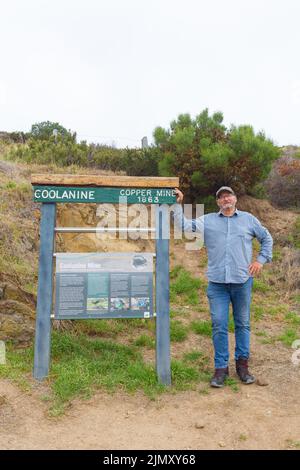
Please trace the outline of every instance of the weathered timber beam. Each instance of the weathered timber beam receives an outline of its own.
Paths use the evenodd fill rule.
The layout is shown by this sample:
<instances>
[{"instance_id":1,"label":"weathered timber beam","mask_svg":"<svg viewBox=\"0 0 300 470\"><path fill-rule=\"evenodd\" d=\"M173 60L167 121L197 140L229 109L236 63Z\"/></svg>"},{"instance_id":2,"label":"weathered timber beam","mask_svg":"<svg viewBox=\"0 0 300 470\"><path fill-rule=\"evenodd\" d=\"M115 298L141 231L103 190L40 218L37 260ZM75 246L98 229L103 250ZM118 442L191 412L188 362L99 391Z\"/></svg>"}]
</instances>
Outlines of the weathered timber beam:
<instances>
[{"instance_id":1,"label":"weathered timber beam","mask_svg":"<svg viewBox=\"0 0 300 470\"><path fill-rule=\"evenodd\" d=\"M179 186L179 177L146 177L124 176L90 175L79 175L57 174L32 174L31 177L31 185L76 186L89 186L122 187L133 187L156 188L174 188Z\"/></svg>"}]
</instances>

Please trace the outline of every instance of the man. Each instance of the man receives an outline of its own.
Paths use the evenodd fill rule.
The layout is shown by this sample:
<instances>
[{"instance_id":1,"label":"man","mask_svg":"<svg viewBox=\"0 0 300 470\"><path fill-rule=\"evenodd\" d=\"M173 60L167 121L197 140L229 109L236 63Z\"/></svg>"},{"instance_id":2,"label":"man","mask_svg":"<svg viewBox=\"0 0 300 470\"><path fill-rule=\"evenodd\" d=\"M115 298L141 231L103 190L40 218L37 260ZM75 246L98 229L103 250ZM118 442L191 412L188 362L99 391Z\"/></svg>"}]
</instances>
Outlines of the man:
<instances>
[{"instance_id":1,"label":"man","mask_svg":"<svg viewBox=\"0 0 300 470\"><path fill-rule=\"evenodd\" d=\"M232 188L223 185L216 193L216 202L220 210L216 213L210 213L195 219L186 219L183 214L181 204L183 200L183 193L176 188L177 204L174 213L174 221L186 231L198 231L203 233L208 256L208 266L207 275L209 282L207 290L207 296L209 301L213 335L215 372L211 380L211 386L221 388L229 374L228 365L229 358L228 341L228 331L229 305L232 304L235 329L235 336L236 344L235 351L236 371L241 381L245 384L252 384L256 380L248 369L248 361L250 354L250 308L253 277L259 274L264 264L271 261L273 240L268 230L262 226L259 220L250 213L242 211L236 209L237 198ZM260 251L256 261L252 261L252 241L254 237L261 243Z\"/></svg>"}]
</instances>

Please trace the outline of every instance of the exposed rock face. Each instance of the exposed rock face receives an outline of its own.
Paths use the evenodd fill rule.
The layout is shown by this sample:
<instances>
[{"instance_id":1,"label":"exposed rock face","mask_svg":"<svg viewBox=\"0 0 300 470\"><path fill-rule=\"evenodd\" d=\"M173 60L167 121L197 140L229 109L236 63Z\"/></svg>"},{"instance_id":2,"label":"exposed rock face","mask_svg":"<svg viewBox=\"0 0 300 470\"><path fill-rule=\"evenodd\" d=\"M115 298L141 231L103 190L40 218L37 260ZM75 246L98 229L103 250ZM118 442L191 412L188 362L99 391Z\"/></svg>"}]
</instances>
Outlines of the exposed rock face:
<instances>
[{"instance_id":1,"label":"exposed rock face","mask_svg":"<svg viewBox=\"0 0 300 470\"><path fill-rule=\"evenodd\" d=\"M26 343L34 336L34 312L28 307L26 305L16 301L8 301L0 302L0 340L12 340L18 343Z\"/></svg>"},{"instance_id":2,"label":"exposed rock face","mask_svg":"<svg viewBox=\"0 0 300 470\"><path fill-rule=\"evenodd\" d=\"M7 279L3 274L0 274L0 301L7 300L12 300L29 305L33 308L35 304L35 298L33 295L26 292L16 284L12 281Z\"/></svg>"},{"instance_id":3,"label":"exposed rock face","mask_svg":"<svg viewBox=\"0 0 300 470\"><path fill-rule=\"evenodd\" d=\"M154 241L150 239L140 238L134 241L133 237L126 239L115 238L112 234L108 233L97 234L87 233L71 233L67 234L58 234L56 247L62 251L75 252L90 252L129 251L133 252L146 251L153 251L154 247ZM101 219L100 214L95 205L87 204L65 204L58 205L57 216L57 226L68 227L91 227L95 228ZM118 225L119 215L117 209L115 214L116 224L112 223L114 225ZM147 226L147 220L143 220L143 226ZM104 208L108 205L100 205ZM132 217L128 217L129 221Z\"/></svg>"},{"instance_id":4,"label":"exposed rock face","mask_svg":"<svg viewBox=\"0 0 300 470\"><path fill-rule=\"evenodd\" d=\"M26 343L33 337L34 333L35 314L34 309L34 301L33 296L25 292L15 284L7 281L5 282L1 281L0 284L0 340L12 340L17 343Z\"/></svg>"}]
</instances>

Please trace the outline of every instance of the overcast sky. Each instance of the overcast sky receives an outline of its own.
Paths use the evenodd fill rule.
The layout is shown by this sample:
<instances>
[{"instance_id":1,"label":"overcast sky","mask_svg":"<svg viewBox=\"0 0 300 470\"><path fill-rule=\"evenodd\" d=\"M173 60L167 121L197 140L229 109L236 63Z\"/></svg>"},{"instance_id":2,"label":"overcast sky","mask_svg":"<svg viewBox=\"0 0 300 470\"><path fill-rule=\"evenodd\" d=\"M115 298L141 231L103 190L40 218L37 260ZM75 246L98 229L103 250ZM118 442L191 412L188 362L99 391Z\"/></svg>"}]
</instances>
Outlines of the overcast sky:
<instances>
[{"instance_id":1,"label":"overcast sky","mask_svg":"<svg viewBox=\"0 0 300 470\"><path fill-rule=\"evenodd\" d=\"M119 0L0 0L0 131L30 130L31 124L46 120L57 121L67 128L77 132L79 139L122 146L139 146L141 138L146 134L151 143L154 128L159 125L165 127L181 113L190 113L193 117L208 106L210 112L223 111L225 124L252 124L256 131L262 130L279 145L300 144L300 0L294 0Z\"/></svg>"}]
</instances>

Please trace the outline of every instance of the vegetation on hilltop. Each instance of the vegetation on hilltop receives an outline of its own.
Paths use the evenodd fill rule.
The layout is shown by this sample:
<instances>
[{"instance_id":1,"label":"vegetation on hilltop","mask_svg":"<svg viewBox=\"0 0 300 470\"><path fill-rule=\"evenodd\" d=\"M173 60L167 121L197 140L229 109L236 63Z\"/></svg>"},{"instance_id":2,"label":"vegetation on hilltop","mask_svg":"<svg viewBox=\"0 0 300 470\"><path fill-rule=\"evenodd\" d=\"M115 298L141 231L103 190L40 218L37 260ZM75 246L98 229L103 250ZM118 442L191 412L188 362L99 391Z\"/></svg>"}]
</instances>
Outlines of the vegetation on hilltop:
<instances>
[{"instance_id":1,"label":"vegetation on hilltop","mask_svg":"<svg viewBox=\"0 0 300 470\"><path fill-rule=\"evenodd\" d=\"M98 144L89 144L85 141L76 142L76 133L69 131L61 124L48 121L33 124L30 132L26 134L25 143L16 143L6 148L5 159L29 163L54 164L61 166L79 165L85 167L124 172L129 175L144 176L170 176L175 175L180 177L180 184L186 196L186 201L204 203L209 208L213 203L213 195L220 185L231 185L238 194L251 194L262 193L261 183L267 178L273 163L280 155L280 151L262 132L256 133L250 125L226 127L223 123L223 115L220 111L210 116L207 108L193 119L189 114L182 114L172 121L168 130L158 126L154 131L155 144L146 149L120 149Z\"/></svg>"}]
</instances>

